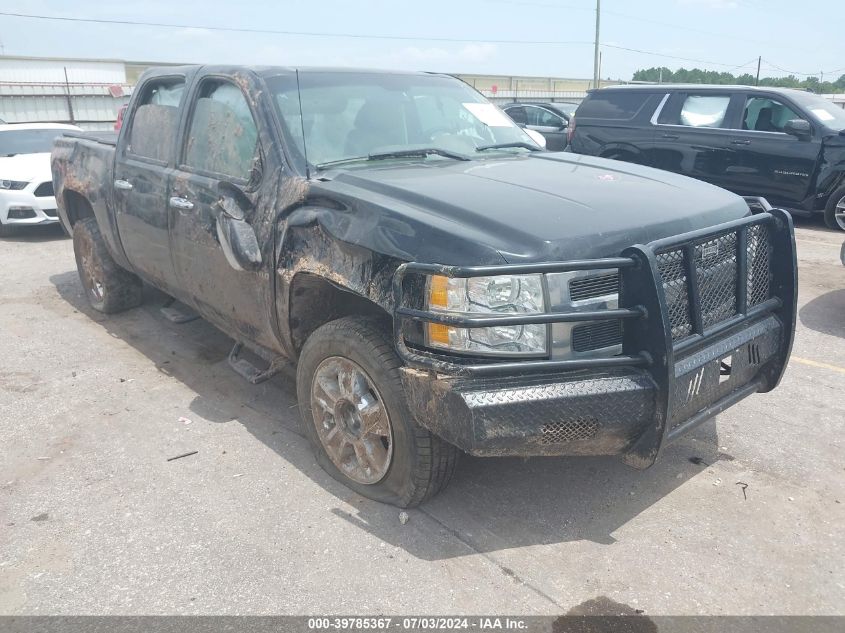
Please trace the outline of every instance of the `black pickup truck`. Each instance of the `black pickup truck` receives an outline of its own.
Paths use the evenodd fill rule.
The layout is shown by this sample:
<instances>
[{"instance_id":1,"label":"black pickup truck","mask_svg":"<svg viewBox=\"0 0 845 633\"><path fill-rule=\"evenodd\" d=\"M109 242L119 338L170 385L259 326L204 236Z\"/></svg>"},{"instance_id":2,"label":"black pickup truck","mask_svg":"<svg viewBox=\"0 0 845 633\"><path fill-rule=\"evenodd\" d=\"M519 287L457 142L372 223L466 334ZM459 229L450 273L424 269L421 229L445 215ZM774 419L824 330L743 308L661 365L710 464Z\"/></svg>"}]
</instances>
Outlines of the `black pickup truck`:
<instances>
[{"instance_id":1,"label":"black pickup truck","mask_svg":"<svg viewBox=\"0 0 845 633\"><path fill-rule=\"evenodd\" d=\"M686 177L616 161L542 151L502 112L461 81L445 75L337 70L191 66L148 70L135 90L116 142L85 136L57 140L51 164L61 221L71 231L81 282L93 307L105 313L132 308L142 302L142 279L185 304L235 339L231 366L254 383L268 378L285 362L297 362L297 392L304 430L322 467L362 495L403 506L417 505L449 482L460 450L477 456L618 455L635 468L650 467L666 443L754 392L773 390L785 369L793 339L796 298L796 260L791 218L786 212Z\"/></svg>"}]
</instances>

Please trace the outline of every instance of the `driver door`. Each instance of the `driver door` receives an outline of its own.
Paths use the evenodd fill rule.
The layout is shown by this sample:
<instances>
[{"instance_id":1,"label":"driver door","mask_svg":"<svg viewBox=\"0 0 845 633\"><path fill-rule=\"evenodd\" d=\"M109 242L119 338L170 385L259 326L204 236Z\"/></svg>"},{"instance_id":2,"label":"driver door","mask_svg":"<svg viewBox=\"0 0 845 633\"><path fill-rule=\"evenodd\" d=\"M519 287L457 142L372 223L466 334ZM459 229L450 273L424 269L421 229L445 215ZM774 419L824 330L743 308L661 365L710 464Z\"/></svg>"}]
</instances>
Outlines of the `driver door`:
<instances>
[{"instance_id":1,"label":"driver door","mask_svg":"<svg viewBox=\"0 0 845 633\"><path fill-rule=\"evenodd\" d=\"M258 271L236 270L226 257L220 243L217 230L221 198L234 188L244 193L242 200L252 200L255 204L241 203L243 216L250 225L256 214L262 177L256 168L260 154L259 134L255 116L241 88L229 79L212 76L199 80L194 90L176 170L171 180L167 199L171 218L170 242L174 268L181 287L187 290L193 307L206 318L234 336L270 347L276 345L271 339L270 276L267 272L271 258L268 253Z\"/></svg>"}]
</instances>

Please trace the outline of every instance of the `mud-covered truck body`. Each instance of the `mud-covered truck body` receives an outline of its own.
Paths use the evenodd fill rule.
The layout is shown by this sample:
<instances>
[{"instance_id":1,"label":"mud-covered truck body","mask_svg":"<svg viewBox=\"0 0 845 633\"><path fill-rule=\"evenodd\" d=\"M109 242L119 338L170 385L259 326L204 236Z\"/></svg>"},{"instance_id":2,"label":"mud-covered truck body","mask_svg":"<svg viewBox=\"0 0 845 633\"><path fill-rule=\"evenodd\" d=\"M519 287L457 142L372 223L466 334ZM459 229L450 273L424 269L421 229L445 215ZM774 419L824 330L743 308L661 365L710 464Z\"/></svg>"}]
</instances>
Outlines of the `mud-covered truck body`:
<instances>
[{"instance_id":1,"label":"mud-covered truck body","mask_svg":"<svg viewBox=\"0 0 845 633\"><path fill-rule=\"evenodd\" d=\"M418 504L448 483L460 450L475 455L621 455L632 467L649 467L666 443L750 394L774 389L785 369L794 335L797 263L789 214L698 181L636 165L579 155L543 152L505 115L467 85L446 75L286 68L172 67L145 72L135 90L116 142L85 136L57 140L51 160L60 219L72 234L81 281L94 308L108 313L139 305L142 279L188 306L236 340L230 364L252 382L269 378L284 362L295 362L303 428L325 470L365 496L400 505Z\"/></svg>"}]
</instances>

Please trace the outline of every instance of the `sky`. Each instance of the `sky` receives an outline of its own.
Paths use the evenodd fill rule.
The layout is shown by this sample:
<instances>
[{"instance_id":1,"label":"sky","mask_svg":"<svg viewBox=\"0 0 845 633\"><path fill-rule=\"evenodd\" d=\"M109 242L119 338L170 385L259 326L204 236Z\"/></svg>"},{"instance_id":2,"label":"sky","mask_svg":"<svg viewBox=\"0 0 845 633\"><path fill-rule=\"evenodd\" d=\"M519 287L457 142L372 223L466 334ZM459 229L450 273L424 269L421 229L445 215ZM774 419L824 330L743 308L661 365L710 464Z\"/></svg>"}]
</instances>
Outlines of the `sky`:
<instances>
[{"instance_id":1,"label":"sky","mask_svg":"<svg viewBox=\"0 0 845 633\"><path fill-rule=\"evenodd\" d=\"M137 2L90 0L2 0L0 12L171 24L177 27L106 24L48 20L0 15L0 52L6 55L101 58L149 61L278 65L349 66L465 73L592 78L596 0L316 0L206 1L144 0ZM655 66L698 68L755 74L758 55L763 57L761 76L825 74L827 80L845 74L844 0L813 0L804 4L782 0L605 0L601 1L602 78L629 79L635 70ZM289 33L252 33L219 31L215 27L285 31Z\"/></svg>"}]
</instances>

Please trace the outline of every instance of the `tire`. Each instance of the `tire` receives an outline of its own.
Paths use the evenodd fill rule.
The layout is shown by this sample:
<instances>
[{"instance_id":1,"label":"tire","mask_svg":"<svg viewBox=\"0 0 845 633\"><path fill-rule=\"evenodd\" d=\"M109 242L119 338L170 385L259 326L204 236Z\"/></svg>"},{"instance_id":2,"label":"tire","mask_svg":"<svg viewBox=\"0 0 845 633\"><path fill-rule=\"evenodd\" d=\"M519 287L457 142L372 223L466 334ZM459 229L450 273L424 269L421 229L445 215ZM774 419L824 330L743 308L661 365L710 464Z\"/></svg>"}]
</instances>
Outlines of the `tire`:
<instances>
[{"instance_id":1,"label":"tire","mask_svg":"<svg viewBox=\"0 0 845 633\"><path fill-rule=\"evenodd\" d=\"M115 313L136 307L142 303L142 282L138 277L122 268L116 263L108 252L95 218L89 217L77 221L73 228L73 243L78 272L89 303L95 310L105 313Z\"/></svg>"},{"instance_id":2,"label":"tire","mask_svg":"<svg viewBox=\"0 0 845 633\"><path fill-rule=\"evenodd\" d=\"M301 352L297 370L297 394L304 433L311 443L318 463L334 478L365 497L401 507L413 507L430 498L446 487L455 471L459 450L416 424L408 406L399 371L402 364L389 341L386 330L375 318L345 317L321 326L307 340ZM359 434L357 441L353 431L354 421L343 423L345 402L349 402L353 418L358 411L377 410L380 405L386 413L387 431L368 433L361 432L360 426L365 418L359 414ZM320 386L323 378L333 376L335 367L352 371L356 367L361 370L355 377L360 395L345 398L340 371L336 373L339 397L331 401L329 391ZM386 467L363 468L358 455L362 440L377 447L365 453L376 464L385 463L375 457L387 453ZM333 429L335 438L342 436L340 447L327 448ZM314 391L327 397L319 398Z\"/></svg>"},{"instance_id":3,"label":"tire","mask_svg":"<svg viewBox=\"0 0 845 633\"><path fill-rule=\"evenodd\" d=\"M845 231L845 185L836 190L829 198L825 209L824 216L825 222L828 227L832 229ZM837 213L839 216L837 219Z\"/></svg>"}]
</instances>

